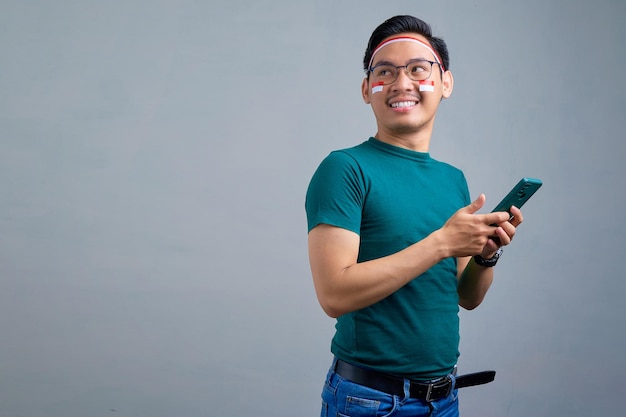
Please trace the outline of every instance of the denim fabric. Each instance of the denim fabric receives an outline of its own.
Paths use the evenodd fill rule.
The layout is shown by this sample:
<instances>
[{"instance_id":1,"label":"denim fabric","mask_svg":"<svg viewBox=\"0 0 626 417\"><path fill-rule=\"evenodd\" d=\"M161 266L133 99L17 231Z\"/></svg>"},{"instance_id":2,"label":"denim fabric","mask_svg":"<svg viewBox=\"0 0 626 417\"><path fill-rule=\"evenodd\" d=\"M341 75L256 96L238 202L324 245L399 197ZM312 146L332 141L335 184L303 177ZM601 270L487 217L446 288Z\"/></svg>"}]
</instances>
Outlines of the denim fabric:
<instances>
[{"instance_id":1,"label":"denim fabric","mask_svg":"<svg viewBox=\"0 0 626 417\"><path fill-rule=\"evenodd\" d=\"M455 417L459 417L457 390L453 390L449 397L428 403L422 400L410 398L408 394L410 380L405 380L404 396L402 397L387 394L346 380L334 372L334 363L327 375L322 394L322 404L321 417Z\"/></svg>"}]
</instances>

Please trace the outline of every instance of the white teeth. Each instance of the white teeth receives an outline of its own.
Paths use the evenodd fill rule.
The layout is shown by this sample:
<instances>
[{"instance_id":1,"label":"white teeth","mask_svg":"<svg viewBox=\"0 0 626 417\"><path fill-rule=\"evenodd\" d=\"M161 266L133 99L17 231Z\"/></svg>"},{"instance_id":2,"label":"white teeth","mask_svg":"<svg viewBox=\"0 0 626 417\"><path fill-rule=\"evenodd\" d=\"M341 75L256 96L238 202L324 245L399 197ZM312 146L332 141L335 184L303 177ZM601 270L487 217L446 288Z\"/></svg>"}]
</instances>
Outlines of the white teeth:
<instances>
[{"instance_id":1,"label":"white teeth","mask_svg":"<svg viewBox=\"0 0 626 417\"><path fill-rule=\"evenodd\" d=\"M408 107L416 105L418 103L415 101L405 101L401 102L396 102L391 104L391 107L398 108L404 107Z\"/></svg>"}]
</instances>

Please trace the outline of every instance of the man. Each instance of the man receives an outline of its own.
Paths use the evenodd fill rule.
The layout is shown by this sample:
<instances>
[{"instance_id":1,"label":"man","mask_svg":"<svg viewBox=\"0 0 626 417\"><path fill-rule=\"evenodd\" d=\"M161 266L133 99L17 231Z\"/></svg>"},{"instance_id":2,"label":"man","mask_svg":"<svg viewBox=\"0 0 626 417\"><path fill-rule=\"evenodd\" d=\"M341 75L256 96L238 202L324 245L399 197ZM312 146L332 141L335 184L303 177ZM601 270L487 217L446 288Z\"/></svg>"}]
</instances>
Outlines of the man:
<instances>
[{"instance_id":1,"label":"man","mask_svg":"<svg viewBox=\"0 0 626 417\"><path fill-rule=\"evenodd\" d=\"M433 35L428 24L413 16L396 16L382 23L371 35L363 61L366 76L362 83L362 98L372 108L377 124L377 134L358 146L333 152L320 164L309 185L306 201L309 235L309 257L316 293L323 310L338 321L331 348L335 357L324 387L322 416L392 415L397 416L458 416L457 388L493 380L493 374L464 377L455 375L459 338L458 305L471 310L481 303L493 280L493 268L502 251L500 247L509 245L522 218L521 211L513 206L511 216L505 212L477 214L486 200L483 194L471 203L465 177L460 170L432 158L428 152L437 109L442 99L450 97L453 87L446 43Z\"/></svg>"}]
</instances>

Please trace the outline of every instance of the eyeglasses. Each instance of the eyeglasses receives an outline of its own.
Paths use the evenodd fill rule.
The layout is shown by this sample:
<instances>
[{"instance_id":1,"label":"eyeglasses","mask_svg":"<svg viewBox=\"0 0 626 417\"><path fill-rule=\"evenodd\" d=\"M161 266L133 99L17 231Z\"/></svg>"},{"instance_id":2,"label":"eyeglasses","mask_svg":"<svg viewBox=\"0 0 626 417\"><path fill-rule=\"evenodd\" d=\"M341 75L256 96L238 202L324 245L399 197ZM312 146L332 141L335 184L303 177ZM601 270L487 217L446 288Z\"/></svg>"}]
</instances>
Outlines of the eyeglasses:
<instances>
[{"instance_id":1,"label":"eyeglasses","mask_svg":"<svg viewBox=\"0 0 626 417\"><path fill-rule=\"evenodd\" d=\"M381 63L367 70L367 73L371 73L372 81L375 82L381 82L385 85L391 84L395 82L399 74L399 69L403 68L409 78L414 81L421 81L429 78L432 72L432 65L438 62L421 59L415 59L404 65L397 66L387 63Z\"/></svg>"}]
</instances>

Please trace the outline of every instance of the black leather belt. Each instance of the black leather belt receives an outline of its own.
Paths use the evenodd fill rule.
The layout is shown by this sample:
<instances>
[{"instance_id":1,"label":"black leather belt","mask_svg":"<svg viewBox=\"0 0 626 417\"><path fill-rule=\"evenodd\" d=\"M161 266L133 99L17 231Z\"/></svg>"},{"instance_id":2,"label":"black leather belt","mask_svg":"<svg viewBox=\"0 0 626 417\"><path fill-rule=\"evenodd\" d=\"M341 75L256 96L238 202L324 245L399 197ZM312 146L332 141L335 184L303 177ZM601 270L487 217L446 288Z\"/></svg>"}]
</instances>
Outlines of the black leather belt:
<instances>
[{"instance_id":1,"label":"black leather belt","mask_svg":"<svg viewBox=\"0 0 626 417\"><path fill-rule=\"evenodd\" d=\"M338 359L335 366L335 372L345 379L364 386L392 395L404 397L404 379L375 371L355 366ZM431 381L421 382L411 381L409 392L411 398L420 399L429 402L450 396L452 388L452 379L450 375ZM455 377L454 389L489 383L495 379L495 371L484 371L475 373L467 374Z\"/></svg>"}]
</instances>

